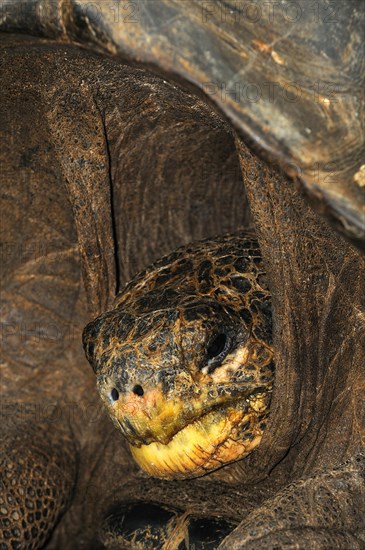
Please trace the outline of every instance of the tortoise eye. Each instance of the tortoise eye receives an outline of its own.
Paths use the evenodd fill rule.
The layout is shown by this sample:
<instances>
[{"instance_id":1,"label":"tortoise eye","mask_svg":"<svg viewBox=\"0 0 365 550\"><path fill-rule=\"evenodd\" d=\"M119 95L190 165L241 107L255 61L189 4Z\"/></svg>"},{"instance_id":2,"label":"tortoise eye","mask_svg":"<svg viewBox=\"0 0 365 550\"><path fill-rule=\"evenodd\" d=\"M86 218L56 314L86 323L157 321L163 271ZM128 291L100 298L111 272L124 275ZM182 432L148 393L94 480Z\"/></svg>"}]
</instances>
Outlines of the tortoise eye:
<instances>
[{"instance_id":1,"label":"tortoise eye","mask_svg":"<svg viewBox=\"0 0 365 550\"><path fill-rule=\"evenodd\" d=\"M115 402L116 401L119 399L119 393L117 389L113 387L110 393L111 401Z\"/></svg>"},{"instance_id":2,"label":"tortoise eye","mask_svg":"<svg viewBox=\"0 0 365 550\"><path fill-rule=\"evenodd\" d=\"M228 338L226 334L223 333L219 333L221 334L216 335L212 341L210 343L207 349L207 355L209 360L214 358L220 355L225 349L227 344Z\"/></svg>"}]
</instances>

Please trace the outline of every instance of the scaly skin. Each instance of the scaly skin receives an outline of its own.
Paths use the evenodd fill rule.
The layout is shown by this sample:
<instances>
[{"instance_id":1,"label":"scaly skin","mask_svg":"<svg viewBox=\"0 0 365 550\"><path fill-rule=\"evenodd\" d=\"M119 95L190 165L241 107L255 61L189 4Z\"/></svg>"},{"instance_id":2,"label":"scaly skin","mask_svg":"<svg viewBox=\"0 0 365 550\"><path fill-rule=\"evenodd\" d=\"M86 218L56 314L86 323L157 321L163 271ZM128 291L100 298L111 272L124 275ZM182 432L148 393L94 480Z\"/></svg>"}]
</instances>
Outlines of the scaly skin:
<instances>
[{"instance_id":1,"label":"scaly skin","mask_svg":"<svg viewBox=\"0 0 365 550\"><path fill-rule=\"evenodd\" d=\"M182 248L157 262L135 277L116 298L113 310L101 315L84 329L84 345L86 354L96 373L99 392L114 422L129 442L133 456L141 467L152 476L168 479L197 477L246 456L260 443L268 413L274 372L271 342L271 303L257 241L246 233L207 240Z\"/></svg>"}]
</instances>

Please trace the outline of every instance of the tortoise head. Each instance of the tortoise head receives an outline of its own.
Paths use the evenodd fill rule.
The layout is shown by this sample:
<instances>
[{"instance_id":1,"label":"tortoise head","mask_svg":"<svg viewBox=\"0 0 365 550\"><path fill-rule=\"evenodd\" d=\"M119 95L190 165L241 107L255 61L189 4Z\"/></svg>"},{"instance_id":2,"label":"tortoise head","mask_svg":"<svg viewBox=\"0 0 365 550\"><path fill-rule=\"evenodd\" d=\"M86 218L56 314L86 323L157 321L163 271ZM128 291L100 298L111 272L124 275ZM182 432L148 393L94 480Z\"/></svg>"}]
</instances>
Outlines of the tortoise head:
<instances>
[{"instance_id":1,"label":"tortoise head","mask_svg":"<svg viewBox=\"0 0 365 550\"><path fill-rule=\"evenodd\" d=\"M122 299L118 300L115 309L103 314L85 327L83 339L86 355L96 374L99 392L114 422L129 442L132 453L141 467L155 477L174 479L200 476L225 464L243 458L259 444L265 425L273 379L272 348L252 333L252 318L243 320L241 312L208 296L179 295L169 302L165 297L165 308L157 309L150 295L143 308Z\"/></svg>"}]
</instances>

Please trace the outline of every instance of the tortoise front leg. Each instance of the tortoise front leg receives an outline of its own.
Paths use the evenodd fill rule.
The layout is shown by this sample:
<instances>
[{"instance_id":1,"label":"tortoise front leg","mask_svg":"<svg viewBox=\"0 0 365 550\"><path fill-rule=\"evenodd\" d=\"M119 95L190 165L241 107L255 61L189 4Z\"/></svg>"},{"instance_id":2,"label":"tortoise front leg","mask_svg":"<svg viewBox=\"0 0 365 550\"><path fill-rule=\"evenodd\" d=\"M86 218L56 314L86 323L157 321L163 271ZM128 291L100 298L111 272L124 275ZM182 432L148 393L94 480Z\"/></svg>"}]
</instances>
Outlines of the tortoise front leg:
<instances>
[{"instance_id":1,"label":"tortoise front leg","mask_svg":"<svg viewBox=\"0 0 365 550\"><path fill-rule=\"evenodd\" d=\"M245 550L265 550L277 548L322 550L327 549L347 549L355 550L365 548L365 524L363 515L365 487L364 473L365 469L365 454L360 454L336 469L296 481L288 486L251 513L223 542L219 547L220 550L232 550L232 548L245 548Z\"/></svg>"},{"instance_id":2,"label":"tortoise front leg","mask_svg":"<svg viewBox=\"0 0 365 550\"><path fill-rule=\"evenodd\" d=\"M27 549L40 548L48 538L58 520L70 501L76 477L77 451L73 432L75 423L71 416L67 400L76 392L72 390L72 381L76 379L71 348L63 338L50 338L44 331L52 326L62 327L60 319L44 302L47 297L44 288L44 281L52 277L39 277L35 283L31 274L16 274L3 295L2 314L4 322L1 341L2 371L2 395L0 437L2 442L0 457L0 549ZM53 289L54 295L62 298L68 307L73 295L67 297ZM46 259L39 259L42 269L46 269ZM38 325L39 335L34 332ZM62 312L59 302L58 313Z\"/></svg>"},{"instance_id":3,"label":"tortoise front leg","mask_svg":"<svg viewBox=\"0 0 365 550\"><path fill-rule=\"evenodd\" d=\"M1 372L2 396L0 431L1 444L0 463L0 550L41 548L70 501L76 476L77 454L75 432L77 420L70 415L70 402L83 398L79 389L86 386L84 377L78 375L77 360L74 348L78 345L76 334L70 338L69 326L80 323L75 312L79 289L80 273L76 259L76 253L72 250L62 250L56 255L51 252L15 267L8 278L2 296L2 332L0 343L2 361Z\"/></svg>"},{"instance_id":4,"label":"tortoise front leg","mask_svg":"<svg viewBox=\"0 0 365 550\"><path fill-rule=\"evenodd\" d=\"M79 372L77 358L74 348L78 343L76 329L74 336L70 337L69 326L81 323L75 313L80 275L74 253L60 252L56 261L51 253L22 265L14 271L2 295L2 336L0 342L2 365L1 369L2 397L0 432L1 441L0 468L0 550L40 548L48 538L59 518L70 502L76 477L77 455L77 420L71 408L72 403L83 398L79 387L87 387L85 379Z\"/></svg>"},{"instance_id":5,"label":"tortoise front leg","mask_svg":"<svg viewBox=\"0 0 365 550\"><path fill-rule=\"evenodd\" d=\"M1 486L0 507L0 550L40 548L50 535L56 523L70 501L76 476L76 453L69 431L59 424L55 427L54 423L34 424L17 419L2 430L3 449L0 455L0 482Z\"/></svg>"}]
</instances>

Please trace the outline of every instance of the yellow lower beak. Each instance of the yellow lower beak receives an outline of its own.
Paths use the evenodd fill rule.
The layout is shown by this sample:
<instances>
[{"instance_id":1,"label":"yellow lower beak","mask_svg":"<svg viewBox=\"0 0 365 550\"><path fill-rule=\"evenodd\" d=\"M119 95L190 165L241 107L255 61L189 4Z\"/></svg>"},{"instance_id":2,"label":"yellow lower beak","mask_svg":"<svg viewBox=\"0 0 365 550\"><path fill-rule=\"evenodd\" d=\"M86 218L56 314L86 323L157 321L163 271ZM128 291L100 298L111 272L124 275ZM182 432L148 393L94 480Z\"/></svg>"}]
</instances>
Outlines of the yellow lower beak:
<instances>
[{"instance_id":1,"label":"yellow lower beak","mask_svg":"<svg viewBox=\"0 0 365 550\"><path fill-rule=\"evenodd\" d=\"M241 410L238 405L231 405L212 411L199 418L176 433L169 443L165 444L156 442L138 447L130 445L132 454L141 468L154 477L165 479L191 478L203 475L228 463L244 457L252 451L261 441L262 433L256 420L257 412L253 411L248 414L247 410ZM249 437L243 438L239 427L250 421L252 426Z\"/></svg>"}]
</instances>

